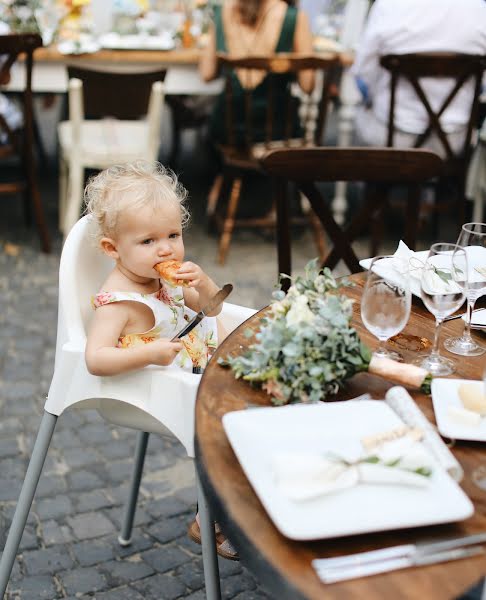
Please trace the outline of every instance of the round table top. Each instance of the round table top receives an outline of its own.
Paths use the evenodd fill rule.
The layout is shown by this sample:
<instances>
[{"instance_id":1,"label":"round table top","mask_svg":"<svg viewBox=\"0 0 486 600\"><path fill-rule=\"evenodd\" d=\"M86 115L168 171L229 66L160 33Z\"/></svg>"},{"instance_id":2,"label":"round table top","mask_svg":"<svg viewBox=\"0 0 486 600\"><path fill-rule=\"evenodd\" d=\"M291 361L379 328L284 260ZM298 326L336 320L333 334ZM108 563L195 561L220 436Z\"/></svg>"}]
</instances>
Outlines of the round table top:
<instances>
[{"instance_id":1,"label":"round table top","mask_svg":"<svg viewBox=\"0 0 486 600\"><path fill-rule=\"evenodd\" d=\"M198 470L214 515L235 545L243 562L272 594L282 599L300 599L343 598L422 598L442 600L456 597L486 574L486 560L484 556L391 572L386 574L327 585L320 582L311 565L312 558L336 556L403 543L447 536L454 537L486 530L486 492L478 488L470 479L473 469L486 459L483 445L476 442L456 442L453 452L466 473L460 485L475 505L475 514L463 522L300 543L285 537L275 528L242 470L223 429L221 419L226 412L243 409L250 403L270 407L269 396L241 380L235 380L232 371L217 364L217 358L236 352L249 343L243 332L249 327L256 329L261 316L259 312L225 340L208 366L200 384L196 407L196 454ZM413 349L400 348L405 360L409 361L425 338L432 339L434 324L432 317L418 300L414 300L411 318L404 331L406 344ZM352 377L335 399L345 400L369 391L374 398L382 398L392 384L366 372ZM378 343L361 324L359 304L364 278L363 273L350 277L357 285L344 291L355 300L353 322L363 341L373 348ZM480 379L486 363L484 356L466 359L456 356L457 368L456 378ZM435 422L431 398L418 392L410 392L430 421ZM457 319L443 324L441 339L462 332L463 320Z\"/></svg>"}]
</instances>

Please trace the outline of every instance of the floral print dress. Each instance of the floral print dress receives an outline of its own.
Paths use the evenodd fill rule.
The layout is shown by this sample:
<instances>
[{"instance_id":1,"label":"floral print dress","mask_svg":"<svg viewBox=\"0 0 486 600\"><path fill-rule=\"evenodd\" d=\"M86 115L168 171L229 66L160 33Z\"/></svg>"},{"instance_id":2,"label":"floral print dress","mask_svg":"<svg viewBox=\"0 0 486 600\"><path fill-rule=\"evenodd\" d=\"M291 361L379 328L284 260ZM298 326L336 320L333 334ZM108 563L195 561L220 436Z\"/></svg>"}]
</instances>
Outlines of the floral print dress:
<instances>
[{"instance_id":1,"label":"floral print dress","mask_svg":"<svg viewBox=\"0 0 486 600\"><path fill-rule=\"evenodd\" d=\"M119 338L117 348L127 348L151 342L159 338L172 338L196 313L184 305L182 288L178 286L174 287L167 283L161 281L159 290L151 294L143 294L135 292L106 292L102 291L92 298L92 304L94 309L107 304L120 301L130 301L139 302L149 307L154 315L154 326L146 332L125 334ZM215 317L206 317L187 335L181 339L184 347L170 366L191 372L196 368L200 370L205 368L217 345L217 330Z\"/></svg>"}]
</instances>

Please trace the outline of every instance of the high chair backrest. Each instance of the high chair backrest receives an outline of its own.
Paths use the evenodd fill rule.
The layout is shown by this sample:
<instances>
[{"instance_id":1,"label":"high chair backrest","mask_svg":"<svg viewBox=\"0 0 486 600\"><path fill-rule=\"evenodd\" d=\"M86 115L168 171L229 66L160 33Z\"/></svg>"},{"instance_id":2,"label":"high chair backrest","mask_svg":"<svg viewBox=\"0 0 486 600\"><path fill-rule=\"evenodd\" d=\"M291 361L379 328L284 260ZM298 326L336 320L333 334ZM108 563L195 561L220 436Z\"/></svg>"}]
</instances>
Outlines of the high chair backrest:
<instances>
[{"instance_id":1,"label":"high chair backrest","mask_svg":"<svg viewBox=\"0 0 486 600\"><path fill-rule=\"evenodd\" d=\"M98 292L101 285L113 266L113 261L100 251L96 246L90 216L84 216L74 226L66 239L61 256L59 282L59 300L58 333L57 346L67 343L84 344L86 339L86 332L93 310L91 306L91 297Z\"/></svg>"}]
</instances>

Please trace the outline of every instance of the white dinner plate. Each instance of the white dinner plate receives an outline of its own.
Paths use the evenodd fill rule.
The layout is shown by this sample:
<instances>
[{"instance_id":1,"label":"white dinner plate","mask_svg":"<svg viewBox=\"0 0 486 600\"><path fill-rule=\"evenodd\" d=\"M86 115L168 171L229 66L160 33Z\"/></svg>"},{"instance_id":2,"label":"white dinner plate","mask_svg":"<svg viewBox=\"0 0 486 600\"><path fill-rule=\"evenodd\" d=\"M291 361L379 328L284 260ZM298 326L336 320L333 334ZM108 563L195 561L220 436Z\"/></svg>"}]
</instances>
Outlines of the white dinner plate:
<instances>
[{"instance_id":1,"label":"white dinner plate","mask_svg":"<svg viewBox=\"0 0 486 600\"><path fill-rule=\"evenodd\" d=\"M475 381L459 379L437 378L433 378L431 388L433 405L438 428L440 433L447 437L455 439L463 440L486 441L486 417L481 418L480 424L477 426L461 424L456 422L449 416L449 406L464 408L458 394L458 387L463 383L471 383L476 385L482 389L484 385L482 381Z\"/></svg>"},{"instance_id":2,"label":"white dinner plate","mask_svg":"<svg viewBox=\"0 0 486 600\"><path fill-rule=\"evenodd\" d=\"M223 418L223 426L234 451L247 477L272 521L282 534L294 540L311 540L457 521L470 517L474 511L471 501L438 463L426 487L415 487L391 484L384 485L360 484L354 487L307 501L295 502L284 496L274 480L272 465L273 454L280 452L299 452L324 453L359 444L362 437L392 429L403 423L388 405L381 401L348 401L344 402L252 409L227 413Z\"/></svg>"},{"instance_id":3,"label":"white dinner plate","mask_svg":"<svg viewBox=\"0 0 486 600\"><path fill-rule=\"evenodd\" d=\"M486 328L486 308L484 309L477 309L473 312L472 317L472 321L471 323L473 326L484 327ZM462 318L465 322L467 318L467 317L466 313Z\"/></svg>"},{"instance_id":4,"label":"white dinner plate","mask_svg":"<svg viewBox=\"0 0 486 600\"><path fill-rule=\"evenodd\" d=\"M95 40L83 42L78 44L72 41L66 41L60 42L57 46L59 53L66 55L75 55L95 53L100 49L100 46Z\"/></svg>"},{"instance_id":5,"label":"white dinner plate","mask_svg":"<svg viewBox=\"0 0 486 600\"><path fill-rule=\"evenodd\" d=\"M175 48L175 43L172 36L163 34L159 36L132 34L134 35L120 35L114 32L109 32L99 37L99 42L102 48L116 50L153 50L168 51Z\"/></svg>"}]
</instances>

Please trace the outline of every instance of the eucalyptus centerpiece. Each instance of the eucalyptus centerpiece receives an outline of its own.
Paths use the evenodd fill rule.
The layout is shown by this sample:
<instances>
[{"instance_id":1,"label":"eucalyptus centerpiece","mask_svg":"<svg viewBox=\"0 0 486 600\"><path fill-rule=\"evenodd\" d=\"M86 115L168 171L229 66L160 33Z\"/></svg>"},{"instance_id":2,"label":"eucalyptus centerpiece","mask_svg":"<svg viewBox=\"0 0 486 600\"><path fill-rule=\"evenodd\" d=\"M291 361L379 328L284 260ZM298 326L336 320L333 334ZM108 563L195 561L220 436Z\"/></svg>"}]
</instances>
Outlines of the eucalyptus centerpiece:
<instances>
[{"instance_id":1,"label":"eucalyptus centerpiece","mask_svg":"<svg viewBox=\"0 0 486 600\"><path fill-rule=\"evenodd\" d=\"M430 394L431 375L425 370L416 366L397 362L387 358L374 357L368 347L361 342L357 332L351 325L353 300L338 292L341 287L352 285L347 279L336 281L328 268L321 270L315 259L306 264L305 275L294 278L287 294L280 290L273 293L274 299L256 334L248 330L248 337L254 337L254 341L243 354L230 356L218 361L224 366L229 366L234 372L235 376L261 386L272 398L272 402L278 405L297 402L309 402L323 400L336 393L345 380L360 372L367 372L375 374L399 384L419 389Z\"/></svg>"}]
</instances>

